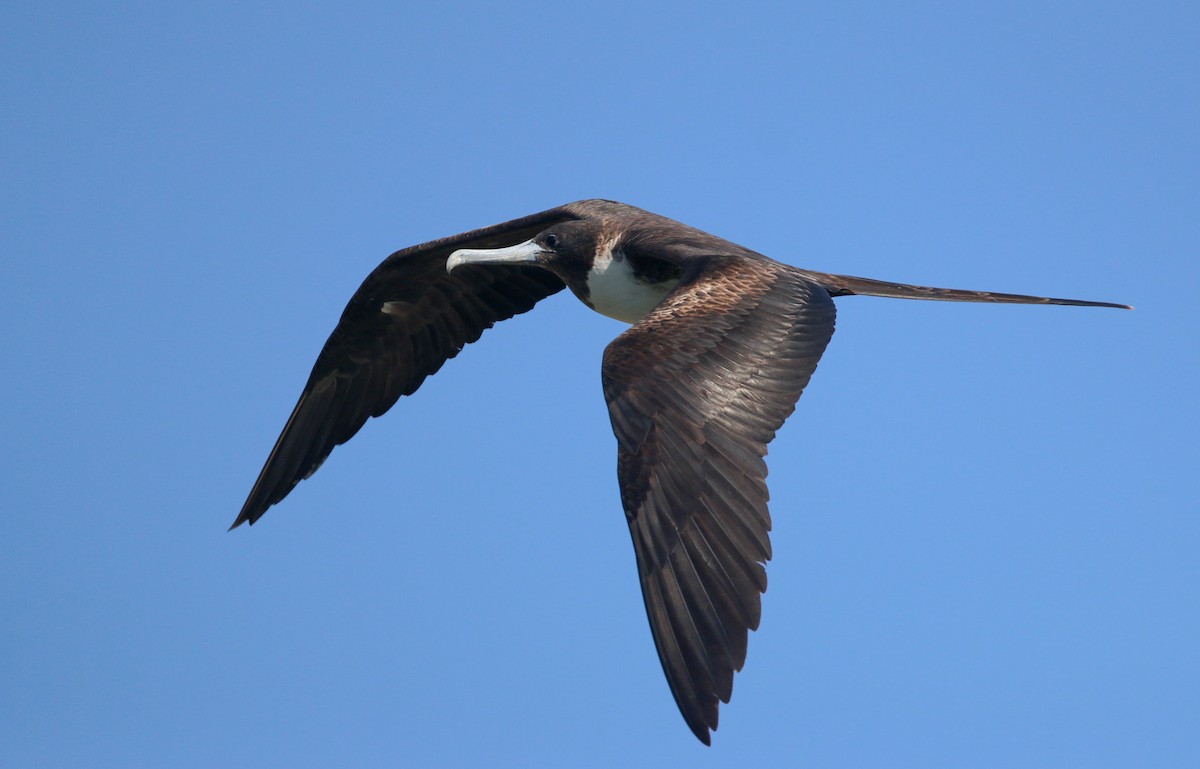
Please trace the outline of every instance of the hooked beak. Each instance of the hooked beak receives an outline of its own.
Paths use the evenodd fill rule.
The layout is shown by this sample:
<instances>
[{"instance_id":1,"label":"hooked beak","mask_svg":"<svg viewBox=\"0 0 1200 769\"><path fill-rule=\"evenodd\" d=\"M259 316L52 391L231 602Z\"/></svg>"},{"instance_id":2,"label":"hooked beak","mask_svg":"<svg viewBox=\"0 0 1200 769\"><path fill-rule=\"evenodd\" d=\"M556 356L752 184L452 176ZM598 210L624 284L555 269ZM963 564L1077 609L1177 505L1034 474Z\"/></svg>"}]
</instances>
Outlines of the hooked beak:
<instances>
[{"instance_id":1,"label":"hooked beak","mask_svg":"<svg viewBox=\"0 0 1200 769\"><path fill-rule=\"evenodd\" d=\"M507 247L495 249L460 249L452 252L447 261L447 271L451 272L460 265L469 264L489 265L498 264L535 264L539 262L540 257L547 252L533 240L529 240L522 243Z\"/></svg>"}]
</instances>

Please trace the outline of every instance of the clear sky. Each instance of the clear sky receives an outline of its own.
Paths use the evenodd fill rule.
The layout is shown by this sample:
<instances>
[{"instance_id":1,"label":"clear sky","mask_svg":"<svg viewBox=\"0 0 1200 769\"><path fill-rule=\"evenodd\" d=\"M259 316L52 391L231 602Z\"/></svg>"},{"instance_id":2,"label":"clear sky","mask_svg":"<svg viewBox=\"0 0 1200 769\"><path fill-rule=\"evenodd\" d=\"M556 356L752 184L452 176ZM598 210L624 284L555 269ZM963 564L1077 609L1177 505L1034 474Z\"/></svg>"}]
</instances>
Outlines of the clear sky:
<instances>
[{"instance_id":1,"label":"clear sky","mask_svg":"<svg viewBox=\"0 0 1200 769\"><path fill-rule=\"evenodd\" d=\"M66 3L9 1L0 8L0 396L0 765L10 767L1200 767L1200 504L1196 503L1200 289L1200 6L1194 3L709 3ZM1124 302L1137 311L922 303L857 297L839 300L838 332L798 409L770 450L774 557L762 620L710 750L700 746L679 717L654 654L615 480L615 445L598 381L602 349L623 327L562 295L492 331L348 445L256 526L226 533L347 299L372 267L394 249L589 197L614 198L670 216L798 266L907 282Z\"/></svg>"}]
</instances>

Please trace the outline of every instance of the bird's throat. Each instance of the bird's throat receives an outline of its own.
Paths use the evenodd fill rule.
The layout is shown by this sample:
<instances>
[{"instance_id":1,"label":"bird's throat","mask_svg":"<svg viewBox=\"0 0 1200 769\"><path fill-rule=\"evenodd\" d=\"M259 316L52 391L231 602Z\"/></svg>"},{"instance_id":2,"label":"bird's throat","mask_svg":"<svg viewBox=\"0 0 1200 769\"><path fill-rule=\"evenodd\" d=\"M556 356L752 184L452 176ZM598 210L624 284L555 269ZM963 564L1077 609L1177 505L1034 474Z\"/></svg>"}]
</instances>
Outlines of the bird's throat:
<instances>
[{"instance_id":1,"label":"bird's throat","mask_svg":"<svg viewBox=\"0 0 1200 769\"><path fill-rule=\"evenodd\" d=\"M586 277L588 295L584 301L594 310L609 317L631 324L636 323L662 301L665 296L678 284L679 279L671 279L657 283L648 282L636 274L629 260L619 251L608 248L600 248Z\"/></svg>"}]
</instances>

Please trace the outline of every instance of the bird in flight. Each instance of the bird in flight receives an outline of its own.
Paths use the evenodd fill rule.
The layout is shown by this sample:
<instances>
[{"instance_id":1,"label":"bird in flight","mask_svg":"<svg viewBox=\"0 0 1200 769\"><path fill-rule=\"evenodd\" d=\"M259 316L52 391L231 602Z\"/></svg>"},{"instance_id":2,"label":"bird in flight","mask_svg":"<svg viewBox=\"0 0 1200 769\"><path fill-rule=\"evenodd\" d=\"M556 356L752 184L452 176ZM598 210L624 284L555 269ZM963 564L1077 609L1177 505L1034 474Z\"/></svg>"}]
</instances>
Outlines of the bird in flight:
<instances>
[{"instance_id":1,"label":"bird in flight","mask_svg":"<svg viewBox=\"0 0 1200 769\"><path fill-rule=\"evenodd\" d=\"M621 500L632 538L649 625L669 687L690 730L706 745L718 724L718 703L730 701L734 674L745 662L748 632L757 628L771 547L765 457L769 443L792 411L835 330L835 296L860 295L912 299L1129 308L1121 304L916 286L798 269L666 217L614 201L583 200L504 223L398 250L372 271L353 295L318 358L295 407L232 527L254 522L319 467L335 447L351 439L369 417L380 416L495 323L523 312L565 287L592 310L632 325L605 348L601 380L618 446L617 471Z\"/></svg>"}]
</instances>

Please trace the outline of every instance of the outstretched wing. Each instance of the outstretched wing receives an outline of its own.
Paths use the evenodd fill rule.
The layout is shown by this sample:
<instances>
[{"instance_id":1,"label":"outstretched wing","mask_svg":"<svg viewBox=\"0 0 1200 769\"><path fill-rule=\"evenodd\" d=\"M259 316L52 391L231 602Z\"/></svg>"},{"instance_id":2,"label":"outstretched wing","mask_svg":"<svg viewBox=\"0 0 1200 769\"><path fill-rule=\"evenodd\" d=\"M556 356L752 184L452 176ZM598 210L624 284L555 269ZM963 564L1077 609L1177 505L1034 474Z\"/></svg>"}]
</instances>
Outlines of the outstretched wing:
<instances>
[{"instance_id":1,"label":"outstretched wing","mask_svg":"<svg viewBox=\"0 0 1200 769\"><path fill-rule=\"evenodd\" d=\"M367 420L386 412L400 396L414 393L424 380L495 323L531 309L538 301L564 288L562 281L549 272L535 267L513 266L463 267L448 275L445 264L450 253L459 248L498 248L524 241L556 222L577 218L560 207L509 222L408 248L390 255L365 280L353 296L319 356L300 397L233 526L257 521L269 507L283 499L298 482L312 475L335 447L349 440Z\"/></svg>"},{"instance_id":2,"label":"outstretched wing","mask_svg":"<svg viewBox=\"0 0 1200 769\"><path fill-rule=\"evenodd\" d=\"M619 337L606 350L603 367L604 390L618 444L618 478L636 555L647 614L663 670L686 723L706 745L718 721L718 701L730 701L733 675L745 662L748 631L757 628L766 578L764 564L770 557L766 447L795 405L834 331L835 311L829 292L779 264L715 259L686 278L657 308Z\"/></svg>"}]
</instances>

